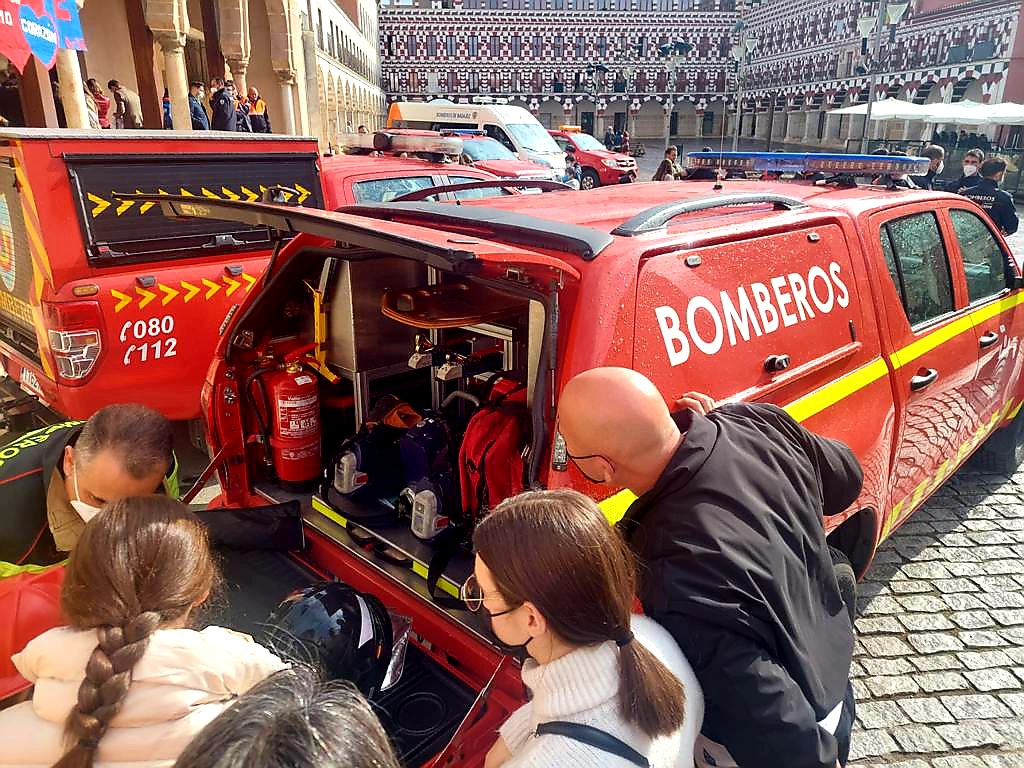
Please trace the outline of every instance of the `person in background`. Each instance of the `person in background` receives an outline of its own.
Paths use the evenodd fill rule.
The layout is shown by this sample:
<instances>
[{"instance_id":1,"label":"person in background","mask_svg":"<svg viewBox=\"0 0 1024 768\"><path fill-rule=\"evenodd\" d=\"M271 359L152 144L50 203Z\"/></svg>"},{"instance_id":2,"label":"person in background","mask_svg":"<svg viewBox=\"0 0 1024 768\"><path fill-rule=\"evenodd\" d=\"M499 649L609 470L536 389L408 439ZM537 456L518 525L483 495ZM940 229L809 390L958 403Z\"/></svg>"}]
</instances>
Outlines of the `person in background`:
<instances>
[{"instance_id":1,"label":"person in background","mask_svg":"<svg viewBox=\"0 0 1024 768\"><path fill-rule=\"evenodd\" d=\"M189 91L189 103L191 123L193 130L210 130L210 125L209 118L203 105L204 91L204 84L200 81L191 81Z\"/></svg>"},{"instance_id":2,"label":"person in background","mask_svg":"<svg viewBox=\"0 0 1024 768\"><path fill-rule=\"evenodd\" d=\"M98 121L101 128L106 129L111 127L109 116L109 112L111 104L111 100L104 92L98 82L95 78L90 78L86 80L85 85L96 106Z\"/></svg>"},{"instance_id":3,"label":"person in background","mask_svg":"<svg viewBox=\"0 0 1024 768\"><path fill-rule=\"evenodd\" d=\"M399 764L384 729L368 703L354 687L344 682L323 683L316 672L306 666L295 666L275 673L251 689L201 731L178 758L174 768L399 768Z\"/></svg>"},{"instance_id":4,"label":"person in background","mask_svg":"<svg viewBox=\"0 0 1024 768\"><path fill-rule=\"evenodd\" d=\"M500 737L486 757L485 768L573 768L624 763L611 758L632 755L657 768L692 765L694 742L699 728L702 697L691 668L667 632L648 619L630 613L636 586L635 563L626 545L591 499L571 490L526 492L499 504L474 530L473 543L476 554L474 571L462 593L468 608L484 611L495 639L506 652L527 654L521 677L533 696L500 727ZM588 735L604 737L610 748L603 749L586 740Z\"/></svg>"},{"instance_id":5,"label":"person in background","mask_svg":"<svg viewBox=\"0 0 1024 768\"><path fill-rule=\"evenodd\" d=\"M84 97L90 129L101 129L99 119L98 106L87 84L83 84L84 93Z\"/></svg>"},{"instance_id":6,"label":"person in background","mask_svg":"<svg viewBox=\"0 0 1024 768\"><path fill-rule=\"evenodd\" d=\"M272 132L268 109L266 101L260 96L257 87L249 87L248 92L248 112L253 132L268 134Z\"/></svg>"},{"instance_id":7,"label":"person in background","mask_svg":"<svg viewBox=\"0 0 1024 768\"><path fill-rule=\"evenodd\" d=\"M670 145L666 148L663 161L661 162L652 178L653 181L669 181L684 178L684 173L677 163L678 151L675 146Z\"/></svg>"},{"instance_id":8,"label":"person in background","mask_svg":"<svg viewBox=\"0 0 1024 768\"><path fill-rule=\"evenodd\" d=\"M248 101L243 95L239 94L233 80L227 80L225 83L225 89L231 98L235 112L235 128L236 132L241 132L252 133L253 131L251 122L249 116L250 110Z\"/></svg>"},{"instance_id":9,"label":"person in background","mask_svg":"<svg viewBox=\"0 0 1024 768\"><path fill-rule=\"evenodd\" d=\"M578 190L582 185L582 168L575 154L575 147L569 143L566 148L566 168L570 184L574 184L574 188Z\"/></svg>"},{"instance_id":10,"label":"person in background","mask_svg":"<svg viewBox=\"0 0 1024 768\"><path fill-rule=\"evenodd\" d=\"M910 176L910 179L917 188L930 190L934 189L935 181L944 169L944 163L945 151L942 146L935 143L925 146L921 153L920 157L925 157L929 159L929 166L928 170L924 175Z\"/></svg>"},{"instance_id":11,"label":"person in background","mask_svg":"<svg viewBox=\"0 0 1024 768\"><path fill-rule=\"evenodd\" d=\"M25 126L24 117L20 94L20 76L17 70L13 65L9 65L5 73L3 81L0 85L0 112L10 126Z\"/></svg>"},{"instance_id":12,"label":"person in background","mask_svg":"<svg viewBox=\"0 0 1024 768\"><path fill-rule=\"evenodd\" d=\"M357 129L357 133L363 135L370 133L365 125L359 125Z\"/></svg>"},{"instance_id":13,"label":"person in background","mask_svg":"<svg viewBox=\"0 0 1024 768\"><path fill-rule=\"evenodd\" d=\"M569 459L581 478L609 489L627 488L637 496L618 525L641 563L639 596L646 614L669 630L692 665L705 696L705 714L694 757L698 766L757 768L833 768L846 762L856 712L850 673L854 637L851 606L838 584L822 518L844 512L859 496L863 475L855 456L845 444L810 433L778 406L756 403L733 403L717 407L708 396L690 392L678 403L687 407L673 416L656 386L639 372L622 368L596 368L570 379L560 397L557 426Z\"/></svg>"},{"instance_id":14,"label":"person in background","mask_svg":"<svg viewBox=\"0 0 1024 768\"><path fill-rule=\"evenodd\" d=\"M87 524L69 563L61 592L61 606L69 626L51 629L34 639L13 660L20 673L35 684L32 699L0 712L0 766L56 766L64 768L166 764L176 759L197 732L258 682L286 666L280 659L245 635L214 626L198 632L188 628L196 610L208 600L219 579L204 527L184 505L163 496L127 498L108 506Z\"/></svg>"},{"instance_id":15,"label":"person in background","mask_svg":"<svg viewBox=\"0 0 1024 768\"><path fill-rule=\"evenodd\" d=\"M1013 199L1006 191L999 189L999 185L1003 179L1007 168L1007 162L998 158L992 158L982 163L979 174L980 180L973 186L961 192L963 196L974 201L985 210L1004 235L1012 235L1018 230L1019 222Z\"/></svg>"},{"instance_id":16,"label":"person in background","mask_svg":"<svg viewBox=\"0 0 1024 768\"><path fill-rule=\"evenodd\" d=\"M139 404L115 404L97 411L87 422L64 422L31 432L4 446L0 453L6 457L0 465L0 521L0 578L31 566L48 566L62 561L75 546L85 526L104 504L126 497L151 494L162 487L170 496L177 496L176 468L172 448L172 426L162 414Z\"/></svg>"},{"instance_id":17,"label":"person in background","mask_svg":"<svg viewBox=\"0 0 1024 768\"><path fill-rule=\"evenodd\" d=\"M627 130L623 130L622 135L621 145L619 151L625 154L629 155L631 151L630 140L630 135Z\"/></svg>"},{"instance_id":18,"label":"person in background","mask_svg":"<svg viewBox=\"0 0 1024 768\"><path fill-rule=\"evenodd\" d=\"M613 127L609 126L606 130L604 137L603 142L607 150L612 151L615 145L615 133Z\"/></svg>"},{"instance_id":19,"label":"person in background","mask_svg":"<svg viewBox=\"0 0 1024 768\"><path fill-rule=\"evenodd\" d=\"M173 118L171 110L171 102L168 89L165 88L162 101L163 128L167 130L173 129Z\"/></svg>"},{"instance_id":20,"label":"person in background","mask_svg":"<svg viewBox=\"0 0 1024 768\"><path fill-rule=\"evenodd\" d=\"M962 174L960 178L954 181L947 186L947 191L956 192L960 194L977 184L981 179L979 173L980 167L985 160L985 153L980 149L976 148L972 148L965 153L962 162Z\"/></svg>"},{"instance_id":21,"label":"person in background","mask_svg":"<svg viewBox=\"0 0 1024 768\"><path fill-rule=\"evenodd\" d=\"M211 126L213 130L234 132L236 128L236 112L234 100L227 88L223 78L212 78L210 87Z\"/></svg>"},{"instance_id":22,"label":"person in background","mask_svg":"<svg viewBox=\"0 0 1024 768\"><path fill-rule=\"evenodd\" d=\"M142 129L143 121L141 103L137 94L123 85L117 80L110 80L107 85L112 94L115 104L115 117L114 124L116 128L133 129Z\"/></svg>"}]
</instances>

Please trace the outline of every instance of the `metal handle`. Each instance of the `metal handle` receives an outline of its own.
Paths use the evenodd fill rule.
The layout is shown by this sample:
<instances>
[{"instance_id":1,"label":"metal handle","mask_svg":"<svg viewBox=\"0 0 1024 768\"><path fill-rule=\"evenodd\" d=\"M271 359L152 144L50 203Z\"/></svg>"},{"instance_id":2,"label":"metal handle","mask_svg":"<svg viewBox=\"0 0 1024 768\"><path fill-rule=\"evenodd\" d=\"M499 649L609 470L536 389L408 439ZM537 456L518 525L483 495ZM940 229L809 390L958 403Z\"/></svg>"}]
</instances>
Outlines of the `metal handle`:
<instances>
[{"instance_id":1,"label":"metal handle","mask_svg":"<svg viewBox=\"0 0 1024 768\"><path fill-rule=\"evenodd\" d=\"M926 369L925 373L914 376L911 380L911 391L917 391L923 389L933 383L938 377L938 371L934 369Z\"/></svg>"},{"instance_id":2,"label":"metal handle","mask_svg":"<svg viewBox=\"0 0 1024 768\"><path fill-rule=\"evenodd\" d=\"M681 215L724 207L755 204L772 204L776 210L798 210L807 207L806 203L796 198L772 193L736 193L670 202L646 210L632 217L612 231L613 235L631 237L659 230L667 225L669 221Z\"/></svg>"},{"instance_id":3,"label":"metal handle","mask_svg":"<svg viewBox=\"0 0 1024 768\"><path fill-rule=\"evenodd\" d=\"M981 348L986 348L996 343L999 339L999 335L996 331L991 331L980 337L979 342Z\"/></svg>"}]
</instances>

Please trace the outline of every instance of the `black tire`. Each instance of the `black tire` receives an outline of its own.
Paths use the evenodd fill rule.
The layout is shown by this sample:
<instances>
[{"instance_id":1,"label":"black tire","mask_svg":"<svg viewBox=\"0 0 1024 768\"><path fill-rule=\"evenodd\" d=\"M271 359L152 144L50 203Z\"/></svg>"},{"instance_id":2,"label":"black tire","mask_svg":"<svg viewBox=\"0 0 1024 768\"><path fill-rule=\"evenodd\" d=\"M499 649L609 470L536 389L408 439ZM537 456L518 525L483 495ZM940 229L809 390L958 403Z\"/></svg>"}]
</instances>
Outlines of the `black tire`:
<instances>
[{"instance_id":1,"label":"black tire","mask_svg":"<svg viewBox=\"0 0 1024 768\"><path fill-rule=\"evenodd\" d=\"M1009 476L1013 474L1024 461L1024 408L1010 424L993 432L978 451L972 461L975 466L983 470Z\"/></svg>"},{"instance_id":2,"label":"black tire","mask_svg":"<svg viewBox=\"0 0 1024 768\"><path fill-rule=\"evenodd\" d=\"M593 189L601 186L599 177L596 171L589 168L583 169L581 184L581 189L584 190Z\"/></svg>"},{"instance_id":3,"label":"black tire","mask_svg":"<svg viewBox=\"0 0 1024 768\"><path fill-rule=\"evenodd\" d=\"M851 624L855 621L857 612L857 579L852 565L848 557L841 551L833 547L828 547L833 564L833 568L842 598L847 609Z\"/></svg>"}]
</instances>

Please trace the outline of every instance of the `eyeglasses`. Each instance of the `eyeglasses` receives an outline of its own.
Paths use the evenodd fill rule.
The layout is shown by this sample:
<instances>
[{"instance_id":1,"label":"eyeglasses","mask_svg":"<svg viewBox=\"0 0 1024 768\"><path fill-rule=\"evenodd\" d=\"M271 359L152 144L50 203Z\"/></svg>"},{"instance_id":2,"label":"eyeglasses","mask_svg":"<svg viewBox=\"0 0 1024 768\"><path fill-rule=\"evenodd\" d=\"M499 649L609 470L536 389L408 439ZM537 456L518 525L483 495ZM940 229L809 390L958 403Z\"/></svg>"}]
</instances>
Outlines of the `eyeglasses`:
<instances>
[{"instance_id":1,"label":"eyeglasses","mask_svg":"<svg viewBox=\"0 0 1024 768\"><path fill-rule=\"evenodd\" d=\"M480 612L483 607L483 600L488 594L501 596L498 592L485 593L476 578L475 574L471 574L461 586L459 596L469 610L475 613ZM522 605L520 604L506 610L493 613L485 610L484 612L490 618L496 618L510 613L518 609Z\"/></svg>"}]
</instances>

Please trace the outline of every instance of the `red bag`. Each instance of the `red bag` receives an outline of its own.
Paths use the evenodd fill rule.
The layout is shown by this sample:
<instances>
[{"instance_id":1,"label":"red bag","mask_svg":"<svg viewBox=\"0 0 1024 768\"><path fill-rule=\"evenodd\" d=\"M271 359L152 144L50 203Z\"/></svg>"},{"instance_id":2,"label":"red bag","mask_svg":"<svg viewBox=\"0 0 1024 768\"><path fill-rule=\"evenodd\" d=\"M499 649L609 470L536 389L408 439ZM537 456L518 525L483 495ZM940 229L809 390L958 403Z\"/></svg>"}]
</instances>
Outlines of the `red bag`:
<instances>
[{"instance_id":1,"label":"red bag","mask_svg":"<svg viewBox=\"0 0 1024 768\"><path fill-rule=\"evenodd\" d=\"M10 659L12 655L23 650L29 641L49 629L63 624L60 608L60 592L65 573L65 566L59 565L40 572L22 572L0 580L0 701L30 687L31 683L20 676Z\"/></svg>"},{"instance_id":2,"label":"red bag","mask_svg":"<svg viewBox=\"0 0 1024 768\"><path fill-rule=\"evenodd\" d=\"M526 386L508 379L499 379L492 388L488 400L473 415L467 424L459 454L460 482L463 516L467 523L473 524L483 517L490 508L525 489L523 452L528 444L530 418Z\"/></svg>"}]
</instances>

